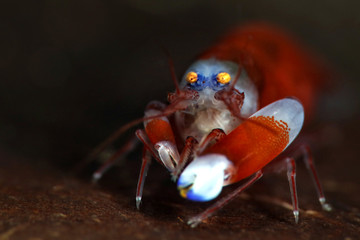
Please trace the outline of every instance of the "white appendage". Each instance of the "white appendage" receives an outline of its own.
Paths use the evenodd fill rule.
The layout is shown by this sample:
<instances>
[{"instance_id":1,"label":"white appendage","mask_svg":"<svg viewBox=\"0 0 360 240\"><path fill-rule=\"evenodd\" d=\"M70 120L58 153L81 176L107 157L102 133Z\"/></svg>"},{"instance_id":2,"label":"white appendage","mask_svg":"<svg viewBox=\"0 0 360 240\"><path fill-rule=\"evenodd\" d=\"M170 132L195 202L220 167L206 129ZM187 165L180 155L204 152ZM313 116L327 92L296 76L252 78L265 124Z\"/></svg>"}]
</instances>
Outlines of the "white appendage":
<instances>
[{"instance_id":1,"label":"white appendage","mask_svg":"<svg viewBox=\"0 0 360 240\"><path fill-rule=\"evenodd\" d=\"M180 191L181 196L188 199L195 201L208 201L213 199L217 197L220 193L222 189L224 183L224 179L227 178L225 171L233 168L232 164L224 155L216 154L208 154L197 158L187 166L187 167L183 172L180 177L177 184Z\"/></svg>"},{"instance_id":2,"label":"white appendage","mask_svg":"<svg viewBox=\"0 0 360 240\"><path fill-rule=\"evenodd\" d=\"M180 158L180 156L176 147L174 144L168 141L161 141L157 143L156 143L154 147L158 152L160 158L164 165L168 170L168 171L172 173L175 169L177 165Z\"/></svg>"}]
</instances>

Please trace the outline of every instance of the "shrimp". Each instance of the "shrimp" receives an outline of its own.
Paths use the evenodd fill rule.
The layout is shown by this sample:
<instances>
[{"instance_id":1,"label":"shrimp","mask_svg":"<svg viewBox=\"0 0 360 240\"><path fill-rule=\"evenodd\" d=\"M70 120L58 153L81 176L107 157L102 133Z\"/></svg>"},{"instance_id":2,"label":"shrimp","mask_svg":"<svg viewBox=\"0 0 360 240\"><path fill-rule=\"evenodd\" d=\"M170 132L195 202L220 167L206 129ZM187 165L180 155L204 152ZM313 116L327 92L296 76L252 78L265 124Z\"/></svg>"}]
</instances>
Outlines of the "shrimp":
<instances>
[{"instance_id":1,"label":"shrimp","mask_svg":"<svg viewBox=\"0 0 360 240\"><path fill-rule=\"evenodd\" d=\"M215 45L199 56L198 60L189 67L179 84L176 79L172 62L170 66L176 90L168 95L169 105L156 101L150 102L146 108L144 117L131 123L118 131L101 146L100 151L131 125L143 122L145 127L136 131L137 138L144 144L141 167L136 194L136 207L140 207L144 183L152 157L168 170L177 184L181 196L193 201L209 201L219 196L223 187L244 180L244 184L236 188L233 192L221 199L202 213L190 219L187 223L194 227L217 211L263 176L265 167L275 159L280 158L281 166L287 168L295 220L298 223L299 213L296 186L296 173L295 156L304 155L305 162L314 180L320 202L324 210L331 210L331 206L326 202L322 188L314 166L310 151L307 146L300 146L294 154L287 156L280 155L294 140L300 132L304 123L304 116L310 119L313 112L317 93L324 81L324 72L308 53L303 49L290 37L275 27L261 23L253 23L238 28L226 35ZM96 178L100 177L104 171L96 171ZM123 154L125 150L120 150L116 156Z\"/></svg>"}]
</instances>

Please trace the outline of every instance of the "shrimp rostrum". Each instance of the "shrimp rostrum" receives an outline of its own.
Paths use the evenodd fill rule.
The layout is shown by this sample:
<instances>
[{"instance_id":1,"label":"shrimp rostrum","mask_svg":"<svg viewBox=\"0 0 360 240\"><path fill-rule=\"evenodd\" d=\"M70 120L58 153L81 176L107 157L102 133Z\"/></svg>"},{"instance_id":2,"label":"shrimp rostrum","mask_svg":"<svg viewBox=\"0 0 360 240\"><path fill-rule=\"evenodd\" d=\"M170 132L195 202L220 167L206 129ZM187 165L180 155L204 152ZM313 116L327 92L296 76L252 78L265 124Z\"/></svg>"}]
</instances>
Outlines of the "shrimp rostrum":
<instances>
[{"instance_id":1,"label":"shrimp rostrum","mask_svg":"<svg viewBox=\"0 0 360 240\"><path fill-rule=\"evenodd\" d=\"M295 220L298 223L299 213L296 186L296 173L295 156L301 154L314 181L320 203L325 210L332 209L326 202L308 147L302 144L291 154L278 159L280 154L292 143L302 129L305 114L310 118L314 107L316 94L322 83L322 71L310 55L298 45L287 35L275 27L260 23L242 26L226 35L215 45L199 57L197 61L190 66L179 84L178 84L171 64L176 90L168 95L168 105L155 101L148 104L143 120L144 128L136 131L136 136L144 144L141 169L136 194L136 204L139 209L145 179L152 157L165 167L176 181L181 196L192 201L209 201L215 199L221 192L223 187L243 180L243 183L202 213L190 219L187 224L195 226L215 212L263 176L264 167L276 159L287 172Z\"/></svg>"}]
</instances>

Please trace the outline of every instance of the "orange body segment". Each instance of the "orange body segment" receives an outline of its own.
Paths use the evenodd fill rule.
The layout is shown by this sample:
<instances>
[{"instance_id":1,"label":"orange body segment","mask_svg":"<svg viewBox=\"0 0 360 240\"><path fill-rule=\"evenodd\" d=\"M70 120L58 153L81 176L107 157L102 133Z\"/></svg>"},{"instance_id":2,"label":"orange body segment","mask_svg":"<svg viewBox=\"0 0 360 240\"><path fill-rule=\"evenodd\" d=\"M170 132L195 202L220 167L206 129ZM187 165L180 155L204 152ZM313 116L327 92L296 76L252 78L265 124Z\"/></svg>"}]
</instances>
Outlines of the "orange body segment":
<instances>
[{"instance_id":1,"label":"orange body segment","mask_svg":"<svg viewBox=\"0 0 360 240\"><path fill-rule=\"evenodd\" d=\"M169 122L159 118L155 118L157 119L150 120L146 125L145 130L148 137L151 142L151 143L155 144L161 141L169 141L174 144L175 144L175 139L174 134L172 130L172 128Z\"/></svg>"},{"instance_id":2,"label":"orange body segment","mask_svg":"<svg viewBox=\"0 0 360 240\"><path fill-rule=\"evenodd\" d=\"M225 155L235 166L237 173L231 181L232 182L236 182L247 177L260 170L282 152L289 142L289 132L290 130L285 122L275 120L274 117L257 116L251 118L243 123L223 139L207 149L203 154L213 153Z\"/></svg>"},{"instance_id":3,"label":"orange body segment","mask_svg":"<svg viewBox=\"0 0 360 240\"><path fill-rule=\"evenodd\" d=\"M222 60L232 61L237 63L246 70L249 76L252 80L257 85L260 97L259 102L261 108L279 99L290 96L298 98L303 104L307 118L313 112L317 91L324 85L324 81L328 76L323 65L304 49L297 44L295 40L291 38L280 30L268 24L259 23L244 26L237 29L224 37L214 46L200 56L200 59L207 59L213 57Z\"/></svg>"}]
</instances>

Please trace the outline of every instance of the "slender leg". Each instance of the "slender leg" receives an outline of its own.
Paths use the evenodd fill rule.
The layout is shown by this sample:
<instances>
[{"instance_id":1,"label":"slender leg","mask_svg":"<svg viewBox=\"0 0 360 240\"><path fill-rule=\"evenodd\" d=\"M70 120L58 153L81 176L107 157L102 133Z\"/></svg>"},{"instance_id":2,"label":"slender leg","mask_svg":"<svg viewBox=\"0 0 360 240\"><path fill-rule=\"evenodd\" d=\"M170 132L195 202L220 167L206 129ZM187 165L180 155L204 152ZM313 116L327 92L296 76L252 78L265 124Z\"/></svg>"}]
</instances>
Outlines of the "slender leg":
<instances>
[{"instance_id":1,"label":"slender leg","mask_svg":"<svg viewBox=\"0 0 360 240\"><path fill-rule=\"evenodd\" d=\"M140 123L157 118L166 117L172 114L181 109L186 109L190 101L188 100L194 100L198 99L199 95L196 91L192 90L177 90L176 92L171 94L173 101L170 105L167 106L157 101L154 101L149 104L151 109L152 107L161 109L161 111L158 115L154 115L140 118L134 120L122 126L118 129L106 139L93 149L89 155L78 164L74 169L74 171L77 171L94 159L108 146L121 136L121 135L132 127Z\"/></svg>"},{"instance_id":2,"label":"slender leg","mask_svg":"<svg viewBox=\"0 0 360 240\"><path fill-rule=\"evenodd\" d=\"M243 92L240 93L237 89L233 88L232 89L226 90L221 90L217 92L216 93L214 97L218 100L223 101L224 103L232 114L240 119L244 120L244 117L241 116L241 109L243 105L245 96Z\"/></svg>"},{"instance_id":3,"label":"slender leg","mask_svg":"<svg viewBox=\"0 0 360 240\"><path fill-rule=\"evenodd\" d=\"M292 201L293 207L293 211L296 223L298 222L299 218L298 202L297 198L296 185L296 168L295 159L302 157L309 172L312 177L315 187L317 191L319 201L322 206L323 210L327 211L331 211L332 209L331 205L326 202L322 187L315 167L310 149L307 145L296 146L297 150L286 153L295 157L293 158L287 157L279 158L272 165L268 165L265 170L269 172L275 172L283 171L285 166L287 169L287 174L290 187Z\"/></svg>"},{"instance_id":4,"label":"slender leg","mask_svg":"<svg viewBox=\"0 0 360 240\"><path fill-rule=\"evenodd\" d=\"M142 163L138 181L137 185L136 198L136 205L137 209L140 209L140 207L143 191L144 184L147 174L149 167L151 163L151 154L147 147L144 147L143 150Z\"/></svg>"},{"instance_id":5,"label":"slender leg","mask_svg":"<svg viewBox=\"0 0 360 240\"><path fill-rule=\"evenodd\" d=\"M227 135L225 133L222 129L213 129L206 137L202 142L197 151L199 153L203 152L205 148L209 146L209 145L214 139L216 142L220 140Z\"/></svg>"},{"instance_id":6,"label":"slender leg","mask_svg":"<svg viewBox=\"0 0 360 240\"><path fill-rule=\"evenodd\" d=\"M325 198L321 184L314 164L312 155L309 147L305 145L300 148L300 149L303 155L303 159L308 170L310 174L311 175L317 191L319 201L321 205L323 210L327 211L331 211L332 209L331 205L327 203Z\"/></svg>"},{"instance_id":7,"label":"slender leg","mask_svg":"<svg viewBox=\"0 0 360 240\"><path fill-rule=\"evenodd\" d=\"M160 164L164 165L162 161L160 159L157 153L154 148L154 147L147 137L147 136L144 130L140 129L138 129L135 133L137 137L151 153L151 154Z\"/></svg>"},{"instance_id":8,"label":"slender leg","mask_svg":"<svg viewBox=\"0 0 360 240\"><path fill-rule=\"evenodd\" d=\"M196 139L192 137L188 137L186 140L184 148L181 154L180 159L178 162L178 165L172 175L173 175L173 180L176 180L182 171L186 164L193 160L192 156L195 152L197 153L201 153L212 141L216 141L216 142L223 138L226 135L222 129L213 129L206 137L202 142L200 146L199 146L197 141Z\"/></svg>"},{"instance_id":9,"label":"slender leg","mask_svg":"<svg viewBox=\"0 0 360 240\"><path fill-rule=\"evenodd\" d=\"M92 178L94 182L96 182L100 179L101 179L105 172L111 167L125 155L134 149L137 144L137 141L135 137L133 137L115 153L103 164L102 164L100 168L93 173Z\"/></svg>"},{"instance_id":10,"label":"slender leg","mask_svg":"<svg viewBox=\"0 0 360 240\"><path fill-rule=\"evenodd\" d=\"M295 219L295 223L298 223L299 217L298 200L297 196L296 179L296 164L294 159L292 158L286 158L287 170L287 175L289 183L291 195L292 202L293 208L293 212Z\"/></svg>"},{"instance_id":11,"label":"slender leg","mask_svg":"<svg viewBox=\"0 0 360 240\"><path fill-rule=\"evenodd\" d=\"M263 171L261 170L257 172L256 171L255 175L244 184L239 187L232 192L218 201L213 205L200 214L191 218L187 223L192 227L196 227L199 223L211 216L212 214L220 209L227 204L239 194L246 189L263 176Z\"/></svg>"},{"instance_id":12,"label":"slender leg","mask_svg":"<svg viewBox=\"0 0 360 240\"><path fill-rule=\"evenodd\" d=\"M159 158L164 166L172 173L178 164L180 157L178 150L176 146L176 142L175 138L170 121L167 117L160 117L144 122L145 131L141 133L143 139L148 139L148 145L151 145L153 150ZM151 103L153 104L147 106L145 113L145 117L156 116L164 112L165 107L160 105L156 102Z\"/></svg>"},{"instance_id":13,"label":"slender leg","mask_svg":"<svg viewBox=\"0 0 360 240\"><path fill-rule=\"evenodd\" d=\"M192 137L188 137L185 142L185 145L180 156L180 158L175 169L172 174L172 180L175 182L182 171L186 164L193 160L194 149L196 149L198 145L198 143L196 139Z\"/></svg>"}]
</instances>

